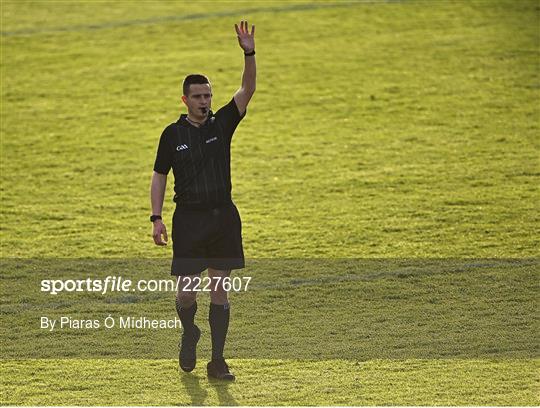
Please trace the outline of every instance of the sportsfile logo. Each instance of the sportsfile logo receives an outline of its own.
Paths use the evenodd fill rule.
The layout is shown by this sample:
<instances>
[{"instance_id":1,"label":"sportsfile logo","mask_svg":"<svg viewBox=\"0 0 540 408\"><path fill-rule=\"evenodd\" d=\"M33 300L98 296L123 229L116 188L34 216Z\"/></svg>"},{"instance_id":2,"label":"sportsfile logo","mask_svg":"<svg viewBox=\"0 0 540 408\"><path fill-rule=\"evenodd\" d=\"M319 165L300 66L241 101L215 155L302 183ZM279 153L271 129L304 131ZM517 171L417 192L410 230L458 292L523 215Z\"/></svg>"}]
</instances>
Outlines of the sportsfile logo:
<instances>
[{"instance_id":1,"label":"sportsfile logo","mask_svg":"<svg viewBox=\"0 0 540 408\"><path fill-rule=\"evenodd\" d=\"M103 279L94 279L90 278L78 279L45 279L41 280L41 291L52 295L56 295L63 292L96 292L102 295L114 292L173 292L184 291L203 292L215 290L221 287L226 291L232 291L236 292L247 291L251 277L200 277L196 276L192 278L188 276L182 280L166 279L153 279L147 280L143 279L135 281L119 276L108 276Z\"/></svg>"},{"instance_id":2,"label":"sportsfile logo","mask_svg":"<svg viewBox=\"0 0 540 408\"><path fill-rule=\"evenodd\" d=\"M176 150L179 151L183 150L188 149L188 146L186 144L182 144L178 146L177 145Z\"/></svg>"}]
</instances>

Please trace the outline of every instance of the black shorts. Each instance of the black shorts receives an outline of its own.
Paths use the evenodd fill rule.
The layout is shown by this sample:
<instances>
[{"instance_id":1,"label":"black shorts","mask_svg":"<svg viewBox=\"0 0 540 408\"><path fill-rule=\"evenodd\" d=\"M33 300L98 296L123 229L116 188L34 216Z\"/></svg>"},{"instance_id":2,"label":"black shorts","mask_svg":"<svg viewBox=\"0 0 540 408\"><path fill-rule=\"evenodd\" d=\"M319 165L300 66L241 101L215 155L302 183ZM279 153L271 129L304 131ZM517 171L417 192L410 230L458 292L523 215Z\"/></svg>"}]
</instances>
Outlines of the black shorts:
<instances>
[{"instance_id":1,"label":"black shorts","mask_svg":"<svg viewBox=\"0 0 540 408\"><path fill-rule=\"evenodd\" d=\"M171 269L171 275L190 275L199 274L209 267L214 269L227 270L244 268L245 264L242 244L240 215L235 205L231 203L221 207L210 209L188 209L177 206L173 218L172 228L173 258Z\"/></svg>"}]
</instances>

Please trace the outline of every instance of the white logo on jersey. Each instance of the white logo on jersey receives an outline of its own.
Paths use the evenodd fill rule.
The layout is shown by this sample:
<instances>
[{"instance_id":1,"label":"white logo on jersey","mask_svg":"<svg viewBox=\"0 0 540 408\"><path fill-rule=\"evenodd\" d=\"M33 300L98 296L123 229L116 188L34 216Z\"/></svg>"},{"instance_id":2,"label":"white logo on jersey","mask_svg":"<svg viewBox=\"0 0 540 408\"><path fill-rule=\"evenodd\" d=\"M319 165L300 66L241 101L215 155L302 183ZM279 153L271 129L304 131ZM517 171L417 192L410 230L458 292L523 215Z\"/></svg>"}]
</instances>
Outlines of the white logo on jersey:
<instances>
[{"instance_id":1,"label":"white logo on jersey","mask_svg":"<svg viewBox=\"0 0 540 408\"><path fill-rule=\"evenodd\" d=\"M178 146L177 145L176 150L179 151L183 150L188 149L188 146L185 144L183 144Z\"/></svg>"},{"instance_id":2,"label":"white logo on jersey","mask_svg":"<svg viewBox=\"0 0 540 408\"><path fill-rule=\"evenodd\" d=\"M213 137L207 140L206 141L207 144L213 142L217 140L217 137Z\"/></svg>"}]
</instances>

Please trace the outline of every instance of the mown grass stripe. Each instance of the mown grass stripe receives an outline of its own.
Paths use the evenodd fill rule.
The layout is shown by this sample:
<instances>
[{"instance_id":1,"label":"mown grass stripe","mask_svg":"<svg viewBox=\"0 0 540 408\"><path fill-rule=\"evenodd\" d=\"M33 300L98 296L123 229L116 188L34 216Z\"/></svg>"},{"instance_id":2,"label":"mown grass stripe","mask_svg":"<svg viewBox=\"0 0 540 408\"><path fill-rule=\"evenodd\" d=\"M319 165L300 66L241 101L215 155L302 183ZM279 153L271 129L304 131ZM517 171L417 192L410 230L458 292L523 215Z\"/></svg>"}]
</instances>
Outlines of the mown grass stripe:
<instances>
[{"instance_id":1,"label":"mown grass stripe","mask_svg":"<svg viewBox=\"0 0 540 408\"><path fill-rule=\"evenodd\" d=\"M261 359L229 361L238 379L231 385L207 380L203 358L191 374L179 373L176 360L73 360L5 361L0 363L3 376L2 404L73 405L262 405L505 405L539 405L536 379L539 360L426 360L418 359L396 360L372 360L364 362L341 360L326 360L322 361Z\"/></svg>"},{"instance_id":2,"label":"mown grass stripe","mask_svg":"<svg viewBox=\"0 0 540 408\"><path fill-rule=\"evenodd\" d=\"M114 28L133 26L158 24L172 22L198 20L219 17L244 16L247 14L267 13L299 12L320 9L351 7L365 4L376 3L395 3L402 0L369 0L365 1L360 0L347 2L326 4L295 4L287 6L275 7L264 7L250 8L238 10L202 13L196 13L184 15L175 15L112 22L95 24L86 24L60 27L42 28L31 28L0 32L2 36L16 36L65 32L74 32L88 30L100 30Z\"/></svg>"},{"instance_id":3,"label":"mown grass stripe","mask_svg":"<svg viewBox=\"0 0 540 408\"><path fill-rule=\"evenodd\" d=\"M391 278L423 277L428 276L453 275L481 270L486 273L492 272L493 268L507 268L509 273L515 272L516 268L538 266L539 262L538 258L525 258L523 259L506 259L480 260L468 262L460 260L453 266L450 260L430 259L423 260L424 265L418 260L416 265L388 267L383 270L379 267L367 264L363 265L361 261L350 259L350 266L344 265L337 275L303 278L293 278L283 282L252 283L251 289L289 289L301 286L314 286L324 284L335 284L343 282L364 281L362 282ZM306 264L316 264L317 260L305 259ZM334 265L339 265L339 261L333 260ZM258 263L265 260L253 260ZM354 273L349 273L350 269L354 269ZM283 260L279 260L283 264L287 264ZM320 264L325 264L323 259ZM251 264L248 260L247 267ZM297 262L302 260L294 260Z\"/></svg>"}]
</instances>

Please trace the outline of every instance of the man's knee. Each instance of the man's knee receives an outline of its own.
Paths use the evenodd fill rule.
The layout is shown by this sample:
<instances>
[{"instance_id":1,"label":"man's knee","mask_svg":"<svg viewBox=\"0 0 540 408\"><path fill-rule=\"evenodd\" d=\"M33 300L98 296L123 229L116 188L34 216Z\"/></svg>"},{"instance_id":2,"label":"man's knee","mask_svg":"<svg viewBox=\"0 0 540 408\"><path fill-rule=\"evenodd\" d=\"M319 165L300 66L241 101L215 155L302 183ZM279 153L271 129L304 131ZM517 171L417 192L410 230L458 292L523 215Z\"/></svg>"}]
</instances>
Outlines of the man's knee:
<instances>
[{"instance_id":1,"label":"man's knee","mask_svg":"<svg viewBox=\"0 0 540 408\"><path fill-rule=\"evenodd\" d=\"M215 304L223 304L228 303L228 292L221 286L223 285L219 285L215 288L212 288L210 295L211 302Z\"/></svg>"},{"instance_id":2,"label":"man's knee","mask_svg":"<svg viewBox=\"0 0 540 408\"><path fill-rule=\"evenodd\" d=\"M228 303L228 295L227 291L223 287L224 280L229 278L231 271L229 270L220 270L209 268L209 277L213 279L217 279L219 281L211 286L210 298L212 303L217 304L224 304Z\"/></svg>"},{"instance_id":3,"label":"man's knee","mask_svg":"<svg viewBox=\"0 0 540 408\"><path fill-rule=\"evenodd\" d=\"M193 281L192 277L178 277L178 288L176 296L176 301L180 306L184 308L188 308L194 304L196 300L197 291L192 291Z\"/></svg>"},{"instance_id":4,"label":"man's knee","mask_svg":"<svg viewBox=\"0 0 540 408\"><path fill-rule=\"evenodd\" d=\"M211 301L211 303L220 305L228 303L228 301L227 292L226 292L223 294L218 294L214 292L213 294L212 291L210 295Z\"/></svg>"},{"instance_id":5,"label":"man's knee","mask_svg":"<svg viewBox=\"0 0 540 408\"><path fill-rule=\"evenodd\" d=\"M176 300L179 305L184 308L188 308L192 306L195 303L196 299L196 292L180 291L178 292L177 293Z\"/></svg>"}]
</instances>

